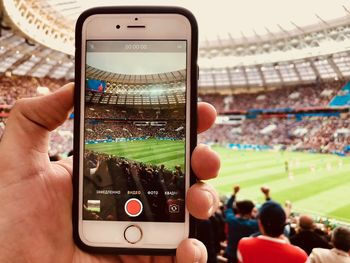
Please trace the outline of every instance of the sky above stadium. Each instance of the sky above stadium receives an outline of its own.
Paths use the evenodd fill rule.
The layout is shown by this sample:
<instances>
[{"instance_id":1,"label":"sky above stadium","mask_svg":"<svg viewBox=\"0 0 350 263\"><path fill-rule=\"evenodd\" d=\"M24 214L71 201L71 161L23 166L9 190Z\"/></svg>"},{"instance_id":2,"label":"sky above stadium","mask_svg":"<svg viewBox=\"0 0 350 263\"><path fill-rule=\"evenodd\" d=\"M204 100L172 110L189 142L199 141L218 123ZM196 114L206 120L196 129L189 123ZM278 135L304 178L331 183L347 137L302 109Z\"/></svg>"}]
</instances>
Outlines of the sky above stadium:
<instances>
[{"instance_id":1,"label":"sky above stadium","mask_svg":"<svg viewBox=\"0 0 350 263\"><path fill-rule=\"evenodd\" d=\"M156 74L181 70L185 69L186 57L186 53L155 53L157 52L149 53L132 53L128 52L122 53L96 52L87 52L87 64L98 69L114 73L135 75Z\"/></svg>"},{"instance_id":2,"label":"sky above stadium","mask_svg":"<svg viewBox=\"0 0 350 263\"><path fill-rule=\"evenodd\" d=\"M91 7L102 5L171 5L182 6L192 11L197 18L200 30L200 38L202 41L215 39L239 38L256 36L254 34L263 35L267 34L267 29L272 32L281 32L283 27L286 31L310 25L315 25L324 26L323 21L330 21L334 19L346 16L350 16L350 0L295 0L291 1L283 0L222 0L218 1L198 0L170 0L166 1L162 0L135 0L131 2L126 0L104 0L103 3L99 0L73 0L69 2L81 8L72 10L68 12L66 6L58 3L67 1L55 0L45 0L49 3L57 10L74 21L80 12Z\"/></svg>"},{"instance_id":3,"label":"sky above stadium","mask_svg":"<svg viewBox=\"0 0 350 263\"><path fill-rule=\"evenodd\" d=\"M135 75L156 74L181 70L186 68L186 41L100 41L88 41L87 48L87 64L98 69L114 73Z\"/></svg>"}]
</instances>

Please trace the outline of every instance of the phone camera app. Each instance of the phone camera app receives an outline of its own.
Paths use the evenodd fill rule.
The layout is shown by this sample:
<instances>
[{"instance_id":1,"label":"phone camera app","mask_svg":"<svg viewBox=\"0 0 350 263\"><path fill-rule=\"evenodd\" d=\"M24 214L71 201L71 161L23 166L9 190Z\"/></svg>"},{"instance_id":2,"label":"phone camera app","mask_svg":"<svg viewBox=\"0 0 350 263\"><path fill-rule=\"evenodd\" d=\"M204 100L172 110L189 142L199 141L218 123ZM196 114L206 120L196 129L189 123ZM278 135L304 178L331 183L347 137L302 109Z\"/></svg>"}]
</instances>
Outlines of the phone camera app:
<instances>
[{"instance_id":1,"label":"phone camera app","mask_svg":"<svg viewBox=\"0 0 350 263\"><path fill-rule=\"evenodd\" d=\"M186 48L179 49L178 46L186 47L186 41L98 41L88 41L88 50L86 60L84 135L84 205L90 200L101 200L99 208L93 201L85 212L84 219L92 220L134 221L143 222L185 222L185 181L186 117ZM115 24L116 30L123 25Z\"/></svg>"}]
</instances>

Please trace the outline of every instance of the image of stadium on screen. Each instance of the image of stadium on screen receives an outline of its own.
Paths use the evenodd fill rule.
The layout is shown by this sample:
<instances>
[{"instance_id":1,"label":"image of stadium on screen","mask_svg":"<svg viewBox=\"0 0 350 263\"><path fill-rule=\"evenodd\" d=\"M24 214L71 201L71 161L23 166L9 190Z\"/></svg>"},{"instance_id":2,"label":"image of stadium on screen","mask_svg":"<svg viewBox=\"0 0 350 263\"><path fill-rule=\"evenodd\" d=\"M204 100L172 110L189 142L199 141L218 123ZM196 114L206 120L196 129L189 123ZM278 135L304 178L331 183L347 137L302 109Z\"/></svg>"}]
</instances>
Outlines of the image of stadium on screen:
<instances>
[{"instance_id":1,"label":"image of stadium on screen","mask_svg":"<svg viewBox=\"0 0 350 263\"><path fill-rule=\"evenodd\" d=\"M186 91L186 41L87 41L87 47L85 79L84 146L84 171L83 198L84 208L83 219L88 220L139 221L174 222L183 222L185 215L184 199L185 195L185 183Z\"/></svg>"}]
</instances>

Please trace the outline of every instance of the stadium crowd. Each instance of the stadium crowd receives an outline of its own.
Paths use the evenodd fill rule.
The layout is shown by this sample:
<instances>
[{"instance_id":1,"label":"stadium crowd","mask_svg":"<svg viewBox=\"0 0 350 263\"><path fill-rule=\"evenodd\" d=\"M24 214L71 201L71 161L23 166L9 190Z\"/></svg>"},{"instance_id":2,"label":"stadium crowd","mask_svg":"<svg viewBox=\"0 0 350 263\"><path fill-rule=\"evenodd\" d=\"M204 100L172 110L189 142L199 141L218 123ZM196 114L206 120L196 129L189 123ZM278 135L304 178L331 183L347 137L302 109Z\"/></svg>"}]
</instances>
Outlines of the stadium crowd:
<instances>
[{"instance_id":1,"label":"stadium crowd","mask_svg":"<svg viewBox=\"0 0 350 263\"><path fill-rule=\"evenodd\" d=\"M47 92L53 92L68 82L63 79L39 78L24 76L10 76L0 75L0 107L10 109L18 99L34 97L41 95L38 87L45 87ZM73 147L73 120L67 120L63 125L51 133L49 153L50 156L66 155ZM0 117L0 139L4 131L6 122L6 117ZM10 110L6 110L7 113Z\"/></svg>"},{"instance_id":2,"label":"stadium crowd","mask_svg":"<svg viewBox=\"0 0 350 263\"><path fill-rule=\"evenodd\" d=\"M67 155L73 148L73 120L71 119L67 119L61 126L55 130L51 132L50 136L49 153L50 156L56 156Z\"/></svg>"},{"instance_id":3,"label":"stadium crowd","mask_svg":"<svg viewBox=\"0 0 350 263\"><path fill-rule=\"evenodd\" d=\"M131 122L104 122L100 121L98 122L91 122L86 124L85 140L101 140L121 138L141 138L150 137L169 138L182 140L185 136L185 131L184 127L185 123L180 121L169 121L166 123L164 123L160 126L157 125L153 126L148 123L144 123L143 125L137 125Z\"/></svg>"},{"instance_id":4,"label":"stadium crowd","mask_svg":"<svg viewBox=\"0 0 350 263\"><path fill-rule=\"evenodd\" d=\"M303 118L300 122L292 119L270 119L244 120L240 123L229 125L217 125L207 133L200 135L199 141L206 142L217 142L221 143L230 142L245 144L253 144L273 146L278 145L295 150L307 150L321 152L334 152L341 151L349 144L350 136L346 131L350 128L348 115L341 118L334 117L328 118ZM280 89L252 94L241 94L230 97L219 95L201 95L201 99L213 103L219 110L240 110L256 108L276 108L287 107L326 106L343 84L340 80L320 83L307 86L285 87ZM2 75L0 79L0 105L13 105L17 99L40 95L37 88L39 86L47 87L49 91L53 91L64 84L65 80L59 80L47 78L40 78L13 76L9 77ZM123 120L132 118L136 120L163 120L167 119L180 120L183 116L183 111L177 108L152 110L147 108L122 110L115 106L107 106L96 103L92 103L87 107L86 114L87 119L112 119ZM72 148L72 121L68 121L65 125L54 131L51 137L50 155L67 154ZM134 126L126 125L125 130L111 132L104 125L97 134L97 127L91 128L92 132L87 133L88 139L110 136L116 138L128 134L127 129L137 137L144 128L140 126ZM151 136L158 133L163 136L167 134L171 137L178 138L179 132L173 131L183 125L167 124L166 127L153 127L149 126L146 132ZM3 132L7 118L1 118L0 123L0 137ZM277 126L268 133L260 133L263 129L272 125ZM304 134L296 131L307 130Z\"/></svg>"},{"instance_id":5,"label":"stadium crowd","mask_svg":"<svg viewBox=\"0 0 350 263\"><path fill-rule=\"evenodd\" d=\"M114 106L108 106L95 103L86 108L86 118L91 119L97 119L101 118L112 119L116 119L153 120L159 120L166 119L179 120L171 123L167 123L164 127L156 126L147 126L147 131L145 127L128 124L121 125L115 124L102 124L100 128L95 125L89 125L91 131L87 132L87 138L92 140L97 139L119 138L124 136L129 137L131 132L133 137L155 136L164 137L170 137L176 139L183 138L184 132L180 127L184 127L184 124L180 122L184 115L183 109L179 108L163 109L134 109L130 108L126 111ZM0 75L0 106L2 106L0 112L8 112L7 108L11 108L18 99L39 96L41 95L37 87L44 87L48 89L47 92L53 92L67 82L63 79L37 78L26 76L10 76ZM73 120L67 120L63 125L51 133L50 140L49 155L59 159L60 157L68 154L73 148ZM0 116L0 139L4 131L6 122L6 117ZM112 129L112 131L107 130Z\"/></svg>"},{"instance_id":6,"label":"stadium crowd","mask_svg":"<svg viewBox=\"0 0 350 263\"><path fill-rule=\"evenodd\" d=\"M141 199L144 207L143 212L137 219L141 220L160 221L182 221L184 214L183 208L175 213L171 213L168 206L172 204L178 206L183 205L184 199L184 174L179 165L177 165L171 169L167 169L163 164L158 166L130 160L106 154L89 151L85 151L84 190L84 203L88 209L88 200L101 200L100 212L96 213L85 209L85 219L106 220L122 220L127 221L131 219L125 212L123 206L131 194ZM132 192L127 195L126 192Z\"/></svg>"},{"instance_id":7,"label":"stadium crowd","mask_svg":"<svg viewBox=\"0 0 350 263\"><path fill-rule=\"evenodd\" d=\"M0 105L13 105L17 99L34 97L39 95L38 92L37 87L47 87L51 92L66 84L67 81L63 79L37 78L26 76L12 76L8 77L4 75L0 75Z\"/></svg>"},{"instance_id":8,"label":"stadium crowd","mask_svg":"<svg viewBox=\"0 0 350 263\"><path fill-rule=\"evenodd\" d=\"M117 119L140 120L159 120L166 119L164 120L171 119L184 119L184 107L167 109L139 108L135 108L131 106L126 109L125 107L121 107L116 105L103 105L95 103L93 104L88 104L86 110L86 118L101 119Z\"/></svg>"},{"instance_id":9,"label":"stadium crowd","mask_svg":"<svg viewBox=\"0 0 350 263\"><path fill-rule=\"evenodd\" d=\"M208 252L208 263L226 262L231 263L254 263L258 262L271 263L350 263L350 226L328 225L316 222L310 215L298 215L292 212L292 204L287 200L283 208L278 202L272 200L269 187L264 186L260 188L266 200L263 204L257 205L251 200L236 200L241 187L237 185L233 187L233 194L227 201L223 201L222 205L210 219L200 221L198 227L198 237L206 245Z\"/></svg>"},{"instance_id":10,"label":"stadium crowd","mask_svg":"<svg viewBox=\"0 0 350 263\"><path fill-rule=\"evenodd\" d=\"M208 94L201 94L200 99L214 105L218 112L239 110L238 111L254 109L266 109L289 108L320 107L327 106L330 101L338 92L345 83L342 81L324 81L326 82L305 85L289 86L249 93L241 93L234 95Z\"/></svg>"},{"instance_id":11,"label":"stadium crowd","mask_svg":"<svg viewBox=\"0 0 350 263\"><path fill-rule=\"evenodd\" d=\"M293 150L299 150L326 153L343 152L346 147L350 144L350 121L349 114L345 113L338 117L304 117L303 120L274 118L270 119L243 119L233 124L228 125L224 124L217 124L212 129L205 133L199 135L199 142L233 143L259 145L266 145L271 147L280 146L284 149Z\"/></svg>"}]
</instances>

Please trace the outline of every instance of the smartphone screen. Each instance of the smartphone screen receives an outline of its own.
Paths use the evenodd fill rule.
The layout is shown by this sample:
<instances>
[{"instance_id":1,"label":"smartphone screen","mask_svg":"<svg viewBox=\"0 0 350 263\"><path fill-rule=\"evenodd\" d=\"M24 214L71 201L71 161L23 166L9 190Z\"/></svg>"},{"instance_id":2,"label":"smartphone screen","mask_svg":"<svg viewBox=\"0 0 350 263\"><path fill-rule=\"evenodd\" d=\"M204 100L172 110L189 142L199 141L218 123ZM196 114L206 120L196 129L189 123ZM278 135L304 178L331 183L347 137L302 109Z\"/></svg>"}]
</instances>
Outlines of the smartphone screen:
<instances>
[{"instance_id":1,"label":"smartphone screen","mask_svg":"<svg viewBox=\"0 0 350 263\"><path fill-rule=\"evenodd\" d=\"M186 164L185 160L186 148L186 57L187 44L185 40L130 41L125 40L87 40L86 45L84 133L83 220L94 220L160 222L185 222L185 178Z\"/></svg>"}]
</instances>

